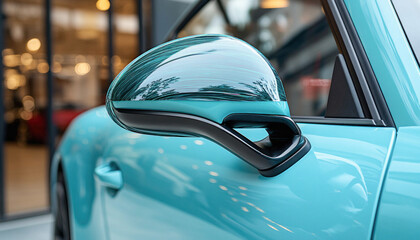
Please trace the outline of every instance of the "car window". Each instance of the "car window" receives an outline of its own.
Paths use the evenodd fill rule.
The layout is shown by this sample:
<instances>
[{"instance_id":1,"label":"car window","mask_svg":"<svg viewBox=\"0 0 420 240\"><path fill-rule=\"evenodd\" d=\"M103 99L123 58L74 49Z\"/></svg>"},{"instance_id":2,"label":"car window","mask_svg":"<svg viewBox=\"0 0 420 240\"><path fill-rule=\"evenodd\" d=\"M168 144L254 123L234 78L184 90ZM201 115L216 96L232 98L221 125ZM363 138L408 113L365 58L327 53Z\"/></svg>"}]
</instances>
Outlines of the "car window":
<instances>
[{"instance_id":1,"label":"car window","mask_svg":"<svg viewBox=\"0 0 420 240\"><path fill-rule=\"evenodd\" d=\"M270 61L279 74L283 82L292 116L324 116L327 102L335 58L339 52L322 10L320 1L316 0L227 0L221 1L222 9L216 1L211 1L179 32L178 37L200 34L214 33L231 35L246 41L261 51Z\"/></svg>"}]
</instances>

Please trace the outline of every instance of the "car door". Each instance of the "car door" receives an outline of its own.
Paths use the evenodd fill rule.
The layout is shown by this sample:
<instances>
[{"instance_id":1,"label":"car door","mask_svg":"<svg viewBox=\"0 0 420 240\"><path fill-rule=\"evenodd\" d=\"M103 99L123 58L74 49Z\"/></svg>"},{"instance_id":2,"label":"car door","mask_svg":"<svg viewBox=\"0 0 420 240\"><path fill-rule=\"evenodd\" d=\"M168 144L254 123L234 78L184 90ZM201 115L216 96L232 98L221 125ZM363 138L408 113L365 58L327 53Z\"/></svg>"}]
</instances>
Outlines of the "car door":
<instances>
[{"instance_id":1,"label":"car door","mask_svg":"<svg viewBox=\"0 0 420 240\"><path fill-rule=\"evenodd\" d=\"M358 100L363 109L362 117L349 117L322 107L331 103L326 103L323 85L328 81L320 77L310 77L304 67L297 69L289 63L306 65L302 56L313 57L310 46L328 45L328 40L306 45L307 51L289 55L290 62L278 61L278 65L283 67L285 77L290 83L284 82L291 111L299 113L305 107L311 107L307 117L295 117L304 136L308 138L312 146L311 151L289 169L277 176L269 178L261 176L256 170L228 151L209 140L193 137L165 137L134 133L121 129L116 130L114 136L109 139L101 160L101 164L114 163L117 171L121 172L124 184L120 190L102 187L101 191L109 239L216 239L370 239L382 182L395 136L395 129L380 111L379 100L375 97L367 75L360 63L360 56L355 43L341 36L342 32L337 31L338 41L346 50L342 52L350 72L354 90L360 94ZM348 34L355 34L342 25L347 16L343 16L340 1L328 1L324 7L332 25ZM320 64L318 75L333 73L326 70L331 63L325 55L336 54L333 50L323 54L325 62L317 61L313 65ZM263 139L265 132L261 129L245 129L241 133L253 140ZM271 60L287 56L284 49L305 48L286 42ZM308 29L293 29L293 35L309 34ZM300 83L308 88L300 94L295 93ZM341 95L327 89L327 98L334 99L333 95ZM335 117L310 117L324 112ZM365 83L371 88L362 88Z\"/></svg>"},{"instance_id":2,"label":"car door","mask_svg":"<svg viewBox=\"0 0 420 240\"><path fill-rule=\"evenodd\" d=\"M372 226L381 182L389 155L389 149L396 134L393 128L357 126L345 126L322 124L299 124L303 133L311 143L312 147L309 153L293 166L278 176L270 178L261 176L257 171L229 152L213 142L200 138L163 137L124 132L111 140L103 157L104 161L116 161L124 177L124 187L116 193L109 190L103 189L107 225L110 239L219 239L291 239L368 239ZM259 133L250 131L246 135L257 138Z\"/></svg>"}]
</instances>

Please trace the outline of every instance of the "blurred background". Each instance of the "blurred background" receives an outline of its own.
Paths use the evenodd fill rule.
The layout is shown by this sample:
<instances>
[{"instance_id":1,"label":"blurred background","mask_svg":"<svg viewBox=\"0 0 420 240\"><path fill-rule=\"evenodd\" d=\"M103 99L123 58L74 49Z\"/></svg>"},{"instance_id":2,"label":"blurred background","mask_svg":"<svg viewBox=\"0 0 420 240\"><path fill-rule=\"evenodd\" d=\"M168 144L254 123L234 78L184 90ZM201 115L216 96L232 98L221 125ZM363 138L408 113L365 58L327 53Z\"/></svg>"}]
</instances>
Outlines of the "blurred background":
<instances>
[{"instance_id":1,"label":"blurred background","mask_svg":"<svg viewBox=\"0 0 420 240\"><path fill-rule=\"evenodd\" d=\"M49 163L62 136L72 120L84 111L103 104L108 86L114 77L132 60L146 50L168 40L195 34L216 33L232 35L247 41L267 56L279 74L284 84L292 116L324 116L334 61L338 51L319 0L29 0L0 0L0 49L2 53L0 68L1 85L0 128L0 223L0 239L2 229L15 229L4 226L14 220L43 215L50 213L49 188ZM52 221L47 218L44 222Z\"/></svg>"}]
</instances>

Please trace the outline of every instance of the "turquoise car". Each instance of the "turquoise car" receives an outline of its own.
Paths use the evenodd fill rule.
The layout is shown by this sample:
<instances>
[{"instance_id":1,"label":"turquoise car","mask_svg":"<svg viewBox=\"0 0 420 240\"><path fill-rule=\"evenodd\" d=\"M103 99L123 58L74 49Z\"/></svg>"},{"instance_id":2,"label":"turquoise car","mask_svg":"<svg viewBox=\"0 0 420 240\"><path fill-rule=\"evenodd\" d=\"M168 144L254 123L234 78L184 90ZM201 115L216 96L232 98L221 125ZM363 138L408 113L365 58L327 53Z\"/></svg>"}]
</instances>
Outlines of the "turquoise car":
<instances>
[{"instance_id":1,"label":"turquoise car","mask_svg":"<svg viewBox=\"0 0 420 240\"><path fill-rule=\"evenodd\" d=\"M84 113L73 122L63 138L54 158L51 169L51 198L55 220L54 239L301 239L420 239L420 32L417 25L420 2L408 0L378 0L266 1L230 1L200 1L190 9L168 34L169 41L146 52L131 62L114 80L108 90L106 105Z\"/></svg>"}]
</instances>

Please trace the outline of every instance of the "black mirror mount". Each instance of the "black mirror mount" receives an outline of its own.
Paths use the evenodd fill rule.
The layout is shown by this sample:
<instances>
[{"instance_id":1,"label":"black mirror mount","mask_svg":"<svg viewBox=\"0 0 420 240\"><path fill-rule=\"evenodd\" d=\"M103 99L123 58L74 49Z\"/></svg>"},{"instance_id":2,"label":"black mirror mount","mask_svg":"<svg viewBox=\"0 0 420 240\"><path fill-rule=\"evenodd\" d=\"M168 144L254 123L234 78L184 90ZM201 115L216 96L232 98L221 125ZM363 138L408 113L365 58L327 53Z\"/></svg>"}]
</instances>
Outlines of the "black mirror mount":
<instances>
[{"instance_id":1,"label":"black mirror mount","mask_svg":"<svg viewBox=\"0 0 420 240\"><path fill-rule=\"evenodd\" d=\"M302 136L298 127L289 117L272 115L246 114L233 114L225 118L222 124L219 124L204 118L187 114L168 112L136 110L114 109L114 112L120 120L128 127L134 131L142 133L152 133L158 129L175 136L186 135L204 137L213 141L230 151L257 169L264 176L270 177L275 176L284 171L295 163L310 150L310 144L308 140ZM267 129L269 136L262 140L254 143L233 129L236 127L263 127Z\"/></svg>"}]
</instances>

